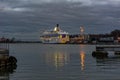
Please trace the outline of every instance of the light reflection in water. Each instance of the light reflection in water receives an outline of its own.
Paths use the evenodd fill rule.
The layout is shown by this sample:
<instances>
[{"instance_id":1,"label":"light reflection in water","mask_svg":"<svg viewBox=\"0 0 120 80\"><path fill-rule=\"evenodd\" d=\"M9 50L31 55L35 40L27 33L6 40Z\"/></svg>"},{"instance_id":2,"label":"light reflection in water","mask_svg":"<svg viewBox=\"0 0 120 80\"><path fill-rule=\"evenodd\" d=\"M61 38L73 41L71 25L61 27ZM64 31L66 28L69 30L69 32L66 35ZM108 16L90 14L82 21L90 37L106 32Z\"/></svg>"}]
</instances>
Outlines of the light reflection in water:
<instances>
[{"instance_id":1,"label":"light reflection in water","mask_svg":"<svg viewBox=\"0 0 120 80\"><path fill-rule=\"evenodd\" d=\"M82 72L85 68L85 53L83 49L84 49L84 46L82 44L80 47L80 59L81 63L80 61L81 67Z\"/></svg>"},{"instance_id":2,"label":"light reflection in water","mask_svg":"<svg viewBox=\"0 0 120 80\"><path fill-rule=\"evenodd\" d=\"M9 73L7 72L1 71L0 69L0 80L9 80Z\"/></svg>"},{"instance_id":3,"label":"light reflection in water","mask_svg":"<svg viewBox=\"0 0 120 80\"><path fill-rule=\"evenodd\" d=\"M46 63L50 65L52 64L53 65L57 68L61 68L62 67L69 62L70 59L68 58L70 58L69 55L69 54L62 52L57 52L53 53L50 53L45 56L46 58Z\"/></svg>"}]
</instances>

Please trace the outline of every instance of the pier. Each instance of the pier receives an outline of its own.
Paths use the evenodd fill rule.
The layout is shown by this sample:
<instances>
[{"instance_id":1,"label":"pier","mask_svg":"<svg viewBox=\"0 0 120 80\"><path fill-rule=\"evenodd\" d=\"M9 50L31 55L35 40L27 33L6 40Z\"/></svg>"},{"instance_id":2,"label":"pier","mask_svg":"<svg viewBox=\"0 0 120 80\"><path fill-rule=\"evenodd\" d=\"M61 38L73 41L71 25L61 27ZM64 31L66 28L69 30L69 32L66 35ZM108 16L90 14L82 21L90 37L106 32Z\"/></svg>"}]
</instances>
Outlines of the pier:
<instances>
[{"instance_id":1,"label":"pier","mask_svg":"<svg viewBox=\"0 0 120 80\"><path fill-rule=\"evenodd\" d=\"M7 68L12 69L16 67L17 60L14 56L10 56L9 51L9 44L5 43L6 44L0 44L0 69L4 69L2 68L7 69L9 69Z\"/></svg>"},{"instance_id":2,"label":"pier","mask_svg":"<svg viewBox=\"0 0 120 80\"><path fill-rule=\"evenodd\" d=\"M92 54L93 57L102 58L108 57L109 52L107 51L113 51L115 55L120 55L120 45L97 45L96 47L96 51L93 51Z\"/></svg>"},{"instance_id":3,"label":"pier","mask_svg":"<svg viewBox=\"0 0 120 80\"><path fill-rule=\"evenodd\" d=\"M96 51L120 51L120 45L98 45L100 46L96 46Z\"/></svg>"}]
</instances>

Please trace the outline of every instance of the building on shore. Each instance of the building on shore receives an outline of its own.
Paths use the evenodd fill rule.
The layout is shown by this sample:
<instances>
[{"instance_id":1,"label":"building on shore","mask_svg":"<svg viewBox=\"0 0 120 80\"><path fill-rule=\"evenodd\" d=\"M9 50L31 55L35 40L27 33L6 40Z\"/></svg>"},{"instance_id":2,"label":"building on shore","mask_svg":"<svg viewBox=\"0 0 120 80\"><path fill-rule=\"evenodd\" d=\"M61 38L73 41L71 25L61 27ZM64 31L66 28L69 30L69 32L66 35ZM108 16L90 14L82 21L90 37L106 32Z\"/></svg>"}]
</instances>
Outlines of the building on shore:
<instances>
[{"instance_id":1,"label":"building on shore","mask_svg":"<svg viewBox=\"0 0 120 80\"><path fill-rule=\"evenodd\" d=\"M69 35L69 39L70 39L69 43L88 43L89 39L89 35L85 34L83 35L79 34L75 34L73 35Z\"/></svg>"},{"instance_id":2,"label":"building on shore","mask_svg":"<svg viewBox=\"0 0 120 80\"><path fill-rule=\"evenodd\" d=\"M89 35L84 33L85 31L83 26L81 26L80 29L80 33L78 34L73 34L69 35L70 41L68 42L72 43L76 43L74 44L79 43L88 43L89 39Z\"/></svg>"},{"instance_id":3,"label":"building on shore","mask_svg":"<svg viewBox=\"0 0 120 80\"><path fill-rule=\"evenodd\" d=\"M92 43L113 43L114 41L114 37L112 35L108 34L90 34L89 37L89 42Z\"/></svg>"}]
</instances>

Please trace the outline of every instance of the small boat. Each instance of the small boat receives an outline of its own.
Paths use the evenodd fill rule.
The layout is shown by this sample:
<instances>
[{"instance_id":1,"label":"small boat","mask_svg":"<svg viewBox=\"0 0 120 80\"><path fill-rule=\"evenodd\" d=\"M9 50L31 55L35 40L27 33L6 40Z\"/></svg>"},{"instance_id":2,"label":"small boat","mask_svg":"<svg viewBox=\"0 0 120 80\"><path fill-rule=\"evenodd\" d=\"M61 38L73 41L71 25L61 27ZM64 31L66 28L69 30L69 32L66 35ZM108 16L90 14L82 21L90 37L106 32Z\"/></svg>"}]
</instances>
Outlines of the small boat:
<instances>
[{"instance_id":1,"label":"small boat","mask_svg":"<svg viewBox=\"0 0 120 80\"><path fill-rule=\"evenodd\" d=\"M55 28L52 30L44 31L42 35L40 37L41 42L44 43L51 43L56 44L54 43L60 44L58 43L62 44L67 43L69 40L69 36L68 32L62 31L59 26L59 24L57 24Z\"/></svg>"}]
</instances>

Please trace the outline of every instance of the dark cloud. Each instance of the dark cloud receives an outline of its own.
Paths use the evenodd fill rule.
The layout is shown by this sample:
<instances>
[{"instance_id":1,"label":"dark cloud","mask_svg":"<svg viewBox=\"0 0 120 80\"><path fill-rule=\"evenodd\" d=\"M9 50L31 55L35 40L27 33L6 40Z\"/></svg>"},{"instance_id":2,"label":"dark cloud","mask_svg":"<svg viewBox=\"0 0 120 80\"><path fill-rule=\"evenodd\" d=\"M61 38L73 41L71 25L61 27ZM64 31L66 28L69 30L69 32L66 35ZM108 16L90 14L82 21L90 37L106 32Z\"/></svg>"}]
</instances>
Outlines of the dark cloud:
<instances>
[{"instance_id":1,"label":"dark cloud","mask_svg":"<svg viewBox=\"0 0 120 80\"><path fill-rule=\"evenodd\" d=\"M46 29L50 29L54 27L55 25L55 24L59 23L63 29L71 33L79 33L79 28L81 25L85 26L85 32L88 33L106 33L111 31L114 29L120 29L120 15L119 17L120 11L120 5L119 7L120 1L116 0L1 0L0 3L0 32L5 33L10 33L14 34L19 33L29 33L30 35L31 31L33 35L34 31L36 35L40 35L41 34L36 34L36 32L42 33L42 31Z\"/></svg>"}]
</instances>

